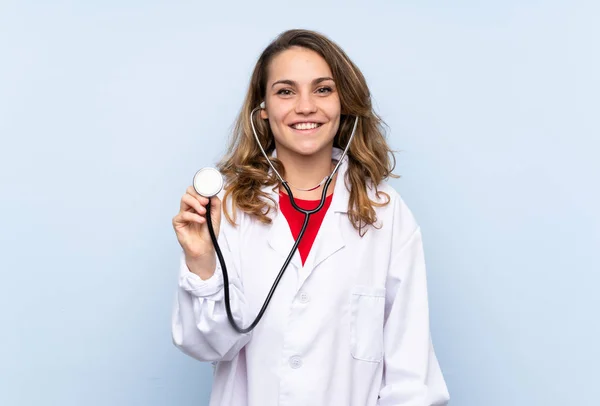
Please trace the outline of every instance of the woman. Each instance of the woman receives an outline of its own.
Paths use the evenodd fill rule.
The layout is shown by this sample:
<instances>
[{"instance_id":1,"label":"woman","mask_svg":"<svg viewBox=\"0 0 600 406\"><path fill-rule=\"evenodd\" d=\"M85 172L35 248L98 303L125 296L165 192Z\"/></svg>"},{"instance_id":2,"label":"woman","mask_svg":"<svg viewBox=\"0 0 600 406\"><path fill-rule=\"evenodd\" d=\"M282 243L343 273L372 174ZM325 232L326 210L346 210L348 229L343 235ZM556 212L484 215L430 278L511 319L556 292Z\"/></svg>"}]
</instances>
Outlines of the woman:
<instances>
[{"instance_id":1,"label":"woman","mask_svg":"<svg viewBox=\"0 0 600 406\"><path fill-rule=\"evenodd\" d=\"M172 328L174 343L185 353L201 361L212 361L216 367L210 405L218 406L337 405L446 405L449 396L430 340L426 279L420 228L399 195L384 181L393 171L394 159L383 135L379 118L374 114L365 77L338 46L320 34L300 29L284 32L268 46L258 59L228 153L218 166L226 181L225 192L211 199L211 220L225 259L230 281L230 301L233 318L241 328L253 323L298 233L304 216L292 208L289 195L257 145L250 120L254 120L257 137L277 170L291 187L290 191L300 207L313 208L319 204L324 186L322 180L332 172L349 140L357 116L357 126L348 151L327 190L323 209L311 217L308 228L262 319L253 331L241 335L231 325L226 314L222 272L205 222L207 200L190 187L181 200L180 210L172 222L183 251L177 299Z\"/></svg>"}]
</instances>

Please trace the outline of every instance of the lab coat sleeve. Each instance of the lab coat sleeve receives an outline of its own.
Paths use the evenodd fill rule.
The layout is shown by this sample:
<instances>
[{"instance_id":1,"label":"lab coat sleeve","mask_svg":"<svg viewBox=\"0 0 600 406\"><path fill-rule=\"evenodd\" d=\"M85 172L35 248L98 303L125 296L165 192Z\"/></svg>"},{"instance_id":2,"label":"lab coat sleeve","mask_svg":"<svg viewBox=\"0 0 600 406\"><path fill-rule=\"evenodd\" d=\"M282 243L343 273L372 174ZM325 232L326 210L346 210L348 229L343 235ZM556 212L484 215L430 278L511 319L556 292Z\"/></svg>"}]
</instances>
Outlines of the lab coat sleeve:
<instances>
[{"instance_id":1,"label":"lab coat sleeve","mask_svg":"<svg viewBox=\"0 0 600 406\"><path fill-rule=\"evenodd\" d=\"M386 317L384 327L384 375L378 406L445 406L449 400L449 394L433 348L430 333L426 275L421 230L417 225L413 233L396 249L392 247L392 255L386 290Z\"/></svg>"},{"instance_id":2,"label":"lab coat sleeve","mask_svg":"<svg viewBox=\"0 0 600 406\"><path fill-rule=\"evenodd\" d=\"M203 281L199 276L189 271L183 255L180 261L180 268L177 293L172 318L172 335L173 343L184 353L198 360L207 362L226 361L232 360L247 343L250 339L252 333L240 334L230 325L226 312L224 295L222 270L218 260L216 270L212 277ZM239 262L234 260L222 231L218 241L226 262L229 279L230 303L233 316L238 325L244 327L251 323L250 317L238 271Z\"/></svg>"}]
</instances>

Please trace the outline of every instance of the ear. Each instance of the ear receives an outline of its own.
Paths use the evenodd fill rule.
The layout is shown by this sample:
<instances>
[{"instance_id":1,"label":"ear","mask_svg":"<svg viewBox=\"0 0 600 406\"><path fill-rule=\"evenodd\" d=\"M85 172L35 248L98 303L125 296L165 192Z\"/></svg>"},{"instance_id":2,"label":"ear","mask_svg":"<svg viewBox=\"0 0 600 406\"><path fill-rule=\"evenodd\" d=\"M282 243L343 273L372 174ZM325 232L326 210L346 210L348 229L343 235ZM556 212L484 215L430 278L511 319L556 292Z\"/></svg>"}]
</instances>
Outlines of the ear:
<instances>
[{"instance_id":1,"label":"ear","mask_svg":"<svg viewBox=\"0 0 600 406\"><path fill-rule=\"evenodd\" d=\"M260 115L261 119L266 120L268 119L268 114L266 108L264 108L260 110Z\"/></svg>"}]
</instances>

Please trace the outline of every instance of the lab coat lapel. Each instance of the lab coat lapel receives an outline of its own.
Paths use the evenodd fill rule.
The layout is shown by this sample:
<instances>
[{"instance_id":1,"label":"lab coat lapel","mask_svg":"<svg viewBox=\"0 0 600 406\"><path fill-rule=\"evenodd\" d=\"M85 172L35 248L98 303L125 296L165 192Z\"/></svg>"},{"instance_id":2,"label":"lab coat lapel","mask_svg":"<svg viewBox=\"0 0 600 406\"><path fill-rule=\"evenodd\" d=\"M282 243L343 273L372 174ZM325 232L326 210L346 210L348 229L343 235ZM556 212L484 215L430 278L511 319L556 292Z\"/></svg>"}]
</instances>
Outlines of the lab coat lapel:
<instances>
[{"instance_id":1,"label":"lab coat lapel","mask_svg":"<svg viewBox=\"0 0 600 406\"><path fill-rule=\"evenodd\" d=\"M346 186L345 177L347 169L347 158L345 158L338 169L337 177L331 204L329 209L325 216L304 266L308 269L312 269L336 252L344 247L344 240L339 222L347 219L347 209L349 198L349 192ZM285 259L288 255L295 242L286 218L278 209L273 215L270 229L267 237L270 247ZM302 262L297 249L290 263L298 269L302 268ZM270 195L279 204L279 192L271 187L261 189ZM339 159L342 153L340 149L334 148L332 158ZM276 156L275 150L272 155Z\"/></svg>"},{"instance_id":2,"label":"lab coat lapel","mask_svg":"<svg viewBox=\"0 0 600 406\"><path fill-rule=\"evenodd\" d=\"M347 217L343 214L328 211L319 230L308 257L305 263L305 268L312 270L336 252L343 248L345 244L342 232L339 224L342 218Z\"/></svg>"},{"instance_id":3,"label":"lab coat lapel","mask_svg":"<svg viewBox=\"0 0 600 406\"><path fill-rule=\"evenodd\" d=\"M336 182L330 207L325 216L304 267L310 269L314 269L321 263L345 246L343 231L344 227L340 226L342 221L347 221L347 210L349 198L349 192L345 184L345 176L348 162L344 161L338 170Z\"/></svg>"},{"instance_id":4,"label":"lab coat lapel","mask_svg":"<svg viewBox=\"0 0 600 406\"><path fill-rule=\"evenodd\" d=\"M278 209L272 218L272 222L268 234L267 238L269 246L281 256L283 262L287 257L295 242L286 218ZM290 263L298 269L302 266L300 256L297 249ZM279 195L269 190L269 192L276 202L279 202Z\"/></svg>"}]
</instances>

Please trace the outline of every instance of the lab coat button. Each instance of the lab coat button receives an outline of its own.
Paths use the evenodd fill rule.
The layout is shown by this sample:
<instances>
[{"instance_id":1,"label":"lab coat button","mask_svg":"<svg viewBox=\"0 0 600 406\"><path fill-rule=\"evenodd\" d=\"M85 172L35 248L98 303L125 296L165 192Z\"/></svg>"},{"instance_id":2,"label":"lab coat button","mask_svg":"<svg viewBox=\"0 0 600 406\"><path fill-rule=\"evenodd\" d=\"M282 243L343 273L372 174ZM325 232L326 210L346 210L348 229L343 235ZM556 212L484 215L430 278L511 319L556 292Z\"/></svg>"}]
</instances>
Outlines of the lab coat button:
<instances>
[{"instance_id":1,"label":"lab coat button","mask_svg":"<svg viewBox=\"0 0 600 406\"><path fill-rule=\"evenodd\" d=\"M297 356L294 356L290 358L289 363L291 368L296 369L300 368L302 365L302 361L301 357Z\"/></svg>"},{"instance_id":2,"label":"lab coat button","mask_svg":"<svg viewBox=\"0 0 600 406\"><path fill-rule=\"evenodd\" d=\"M310 300L310 296L305 292L301 292L299 296L299 301L304 304L309 302Z\"/></svg>"}]
</instances>

